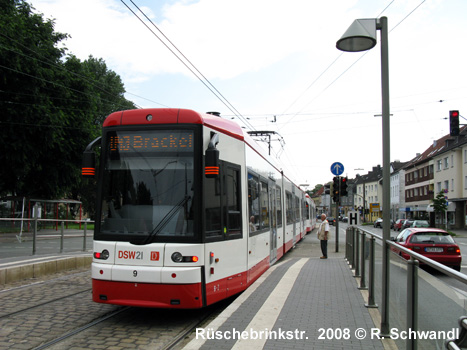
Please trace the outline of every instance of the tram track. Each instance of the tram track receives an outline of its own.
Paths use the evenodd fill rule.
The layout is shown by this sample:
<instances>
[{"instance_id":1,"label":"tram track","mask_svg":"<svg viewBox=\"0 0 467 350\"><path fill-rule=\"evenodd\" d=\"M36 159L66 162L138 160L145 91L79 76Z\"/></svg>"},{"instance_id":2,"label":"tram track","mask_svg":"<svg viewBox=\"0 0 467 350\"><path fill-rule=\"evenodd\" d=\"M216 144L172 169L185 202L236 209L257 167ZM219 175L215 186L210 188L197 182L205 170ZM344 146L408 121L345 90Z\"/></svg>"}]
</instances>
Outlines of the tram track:
<instances>
[{"instance_id":1,"label":"tram track","mask_svg":"<svg viewBox=\"0 0 467 350\"><path fill-rule=\"evenodd\" d=\"M33 348L33 350L40 350L45 349L64 341L67 339L76 335L109 319L116 316L121 313L129 309L131 307L123 307L109 314L95 320L87 324L69 332L48 342L37 347Z\"/></svg>"},{"instance_id":2,"label":"tram track","mask_svg":"<svg viewBox=\"0 0 467 350\"><path fill-rule=\"evenodd\" d=\"M27 312L36 308L37 308L59 301L84 293L89 292L93 289L92 288L90 288L58 298L51 300L29 307L5 314L0 314L0 319L6 318L25 312Z\"/></svg>"},{"instance_id":3,"label":"tram track","mask_svg":"<svg viewBox=\"0 0 467 350\"><path fill-rule=\"evenodd\" d=\"M74 297L80 294L91 292L90 279L88 281L89 271L66 276L60 276L60 277L13 287L6 289L0 290L0 320L20 314L29 312L32 310L70 298Z\"/></svg>"},{"instance_id":4,"label":"tram track","mask_svg":"<svg viewBox=\"0 0 467 350\"><path fill-rule=\"evenodd\" d=\"M110 347L114 346L119 349L147 349L170 350L180 349L184 342L194 330L218 315L232 300L228 300L201 310L147 309L149 308L121 307L83 325L50 339L30 349L37 350L56 350L68 348L91 348L97 344Z\"/></svg>"},{"instance_id":5,"label":"tram track","mask_svg":"<svg viewBox=\"0 0 467 350\"><path fill-rule=\"evenodd\" d=\"M0 291L0 337L2 341L1 349L15 349L19 348L55 350L69 348L94 348L98 343L121 349L152 349L173 350L180 349L193 331L208 319L216 317L232 300L229 299L203 309L162 309L127 307L92 302L89 271L42 281L36 281L23 285L15 285Z\"/></svg>"},{"instance_id":6,"label":"tram track","mask_svg":"<svg viewBox=\"0 0 467 350\"><path fill-rule=\"evenodd\" d=\"M92 337L93 330L96 333L105 332L105 328L113 327L113 322L118 323L117 316L124 318L133 312L137 312L138 308L126 307L121 308L90 322L87 324L66 333L36 347L31 350L38 350L51 349L49 350L68 348L76 346L83 347L82 339L88 337ZM170 339L165 336L161 337L160 334L155 334L155 339L164 339L157 342L157 349L162 350L172 350L176 348L179 343L192 333L194 329L201 325L210 317L217 312L215 309L203 311L197 319L182 325L181 330L174 335L172 331ZM119 348L126 349L139 349L138 344L128 343L119 346ZM135 338L135 334L127 333L126 335L127 339ZM105 321L109 321L108 325L102 325ZM107 339L108 343L116 339ZM80 333L88 331L86 335ZM147 348L144 344L141 348ZM155 313L159 310L153 309Z\"/></svg>"}]
</instances>

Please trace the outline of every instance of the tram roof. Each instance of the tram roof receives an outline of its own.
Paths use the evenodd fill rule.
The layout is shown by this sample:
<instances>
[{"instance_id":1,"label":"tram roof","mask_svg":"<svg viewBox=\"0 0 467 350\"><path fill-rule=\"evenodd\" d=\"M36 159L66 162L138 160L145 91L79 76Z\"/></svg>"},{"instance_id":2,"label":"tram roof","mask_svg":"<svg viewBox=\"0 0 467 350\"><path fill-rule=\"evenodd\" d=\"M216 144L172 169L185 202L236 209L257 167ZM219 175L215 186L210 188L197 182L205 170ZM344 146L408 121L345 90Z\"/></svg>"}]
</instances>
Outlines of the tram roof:
<instances>
[{"instance_id":1,"label":"tram roof","mask_svg":"<svg viewBox=\"0 0 467 350\"><path fill-rule=\"evenodd\" d=\"M146 109L128 110L116 112L109 115L104 122L103 127L122 125L134 125L157 124L201 124L212 128L218 131L244 141L244 133L241 127L236 123L211 114L202 114L192 110L186 109L164 108L159 109Z\"/></svg>"}]
</instances>

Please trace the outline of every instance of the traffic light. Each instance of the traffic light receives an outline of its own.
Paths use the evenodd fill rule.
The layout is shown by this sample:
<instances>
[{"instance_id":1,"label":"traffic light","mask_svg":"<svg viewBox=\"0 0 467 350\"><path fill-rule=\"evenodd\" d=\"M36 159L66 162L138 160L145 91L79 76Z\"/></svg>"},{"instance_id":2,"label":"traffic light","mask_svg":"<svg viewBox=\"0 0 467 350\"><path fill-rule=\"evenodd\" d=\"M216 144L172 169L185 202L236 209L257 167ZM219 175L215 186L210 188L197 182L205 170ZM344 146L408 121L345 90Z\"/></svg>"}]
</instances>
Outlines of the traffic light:
<instances>
[{"instance_id":1,"label":"traffic light","mask_svg":"<svg viewBox=\"0 0 467 350\"><path fill-rule=\"evenodd\" d=\"M450 135L453 136L459 136L460 131L459 126L459 111L457 110L451 110L450 112L449 110L450 129Z\"/></svg>"},{"instance_id":2,"label":"traffic light","mask_svg":"<svg viewBox=\"0 0 467 350\"><path fill-rule=\"evenodd\" d=\"M334 202L338 203L340 196L340 189L339 191L340 180L339 176L335 176L333 179L333 198Z\"/></svg>"},{"instance_id":3,"label":"traffic light","mask_svg":"<svg viewBox=\"0 0 467 350\"><path fill-rule=\"evenodd\" d=\"M340 180L340 195L341 197L346 196L348 195L347 188L348 183L348 178L346 177L341 177Z\"/></svg>"},{"instance_id":4,"label":"traffic light","mask_svg":"<svg viewBox=\"0 0 467 350\"><path fill-rule=\"evenodd\" d=\"M325 189L324 193L326 194L330 194L332 190L331 189L331 183L326 184L324 185Z\"/></svg>"}]
</instances>

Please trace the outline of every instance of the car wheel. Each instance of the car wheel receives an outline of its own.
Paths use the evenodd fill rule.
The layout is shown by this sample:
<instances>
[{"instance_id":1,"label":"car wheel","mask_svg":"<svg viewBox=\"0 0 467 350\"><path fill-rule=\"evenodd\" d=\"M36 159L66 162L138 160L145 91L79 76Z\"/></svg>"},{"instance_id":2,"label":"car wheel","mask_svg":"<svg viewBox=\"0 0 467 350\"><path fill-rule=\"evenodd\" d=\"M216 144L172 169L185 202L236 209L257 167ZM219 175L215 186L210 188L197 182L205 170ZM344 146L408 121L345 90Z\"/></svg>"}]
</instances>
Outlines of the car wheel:
<instances>
[{"instance_id":1,"label":"car wheel","mask_svg":"<svg viewBox=\"0 0 467 350\"><path fill-rule=\"evenodd\" d=\"M461 268L461 265L455 265L457 266L453 266L452 268L457 271L460 272Z\"/></svg>"}]
</instances>

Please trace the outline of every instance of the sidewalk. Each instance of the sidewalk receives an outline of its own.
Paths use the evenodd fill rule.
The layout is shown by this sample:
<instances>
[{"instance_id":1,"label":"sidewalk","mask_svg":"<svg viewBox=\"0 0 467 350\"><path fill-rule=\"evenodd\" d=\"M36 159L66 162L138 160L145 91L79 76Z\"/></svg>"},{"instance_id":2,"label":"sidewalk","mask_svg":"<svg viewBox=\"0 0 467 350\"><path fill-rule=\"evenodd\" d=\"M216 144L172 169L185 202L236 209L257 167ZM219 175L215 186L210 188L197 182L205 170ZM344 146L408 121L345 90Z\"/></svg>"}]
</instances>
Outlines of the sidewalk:
<instances>
[{"instance_id":1,"label":"sidewalk","mask_svg":"<svg viewBox=\"0 0 467 350\"><path fill-rule=\"evenodd\" d=\"M371 336L372 330L378 328L379 324L375 325L368 309L364 306L365 302L361 292L357 288L357 283L344 257L345 234L342 229L339 238L339 252L335 253L335 233L328 245L329 259L319 259L321 253L318 240L315 232L310 233L289 253L255 282L249 289L242 294L221 314L206 327L196 329L191 337L192 341L183 348L186 350L202 349L206 350L223 349L347 349L397 349L391 340L384 340L385 344L375 336Z\"/></svg>"}]
</instances>

